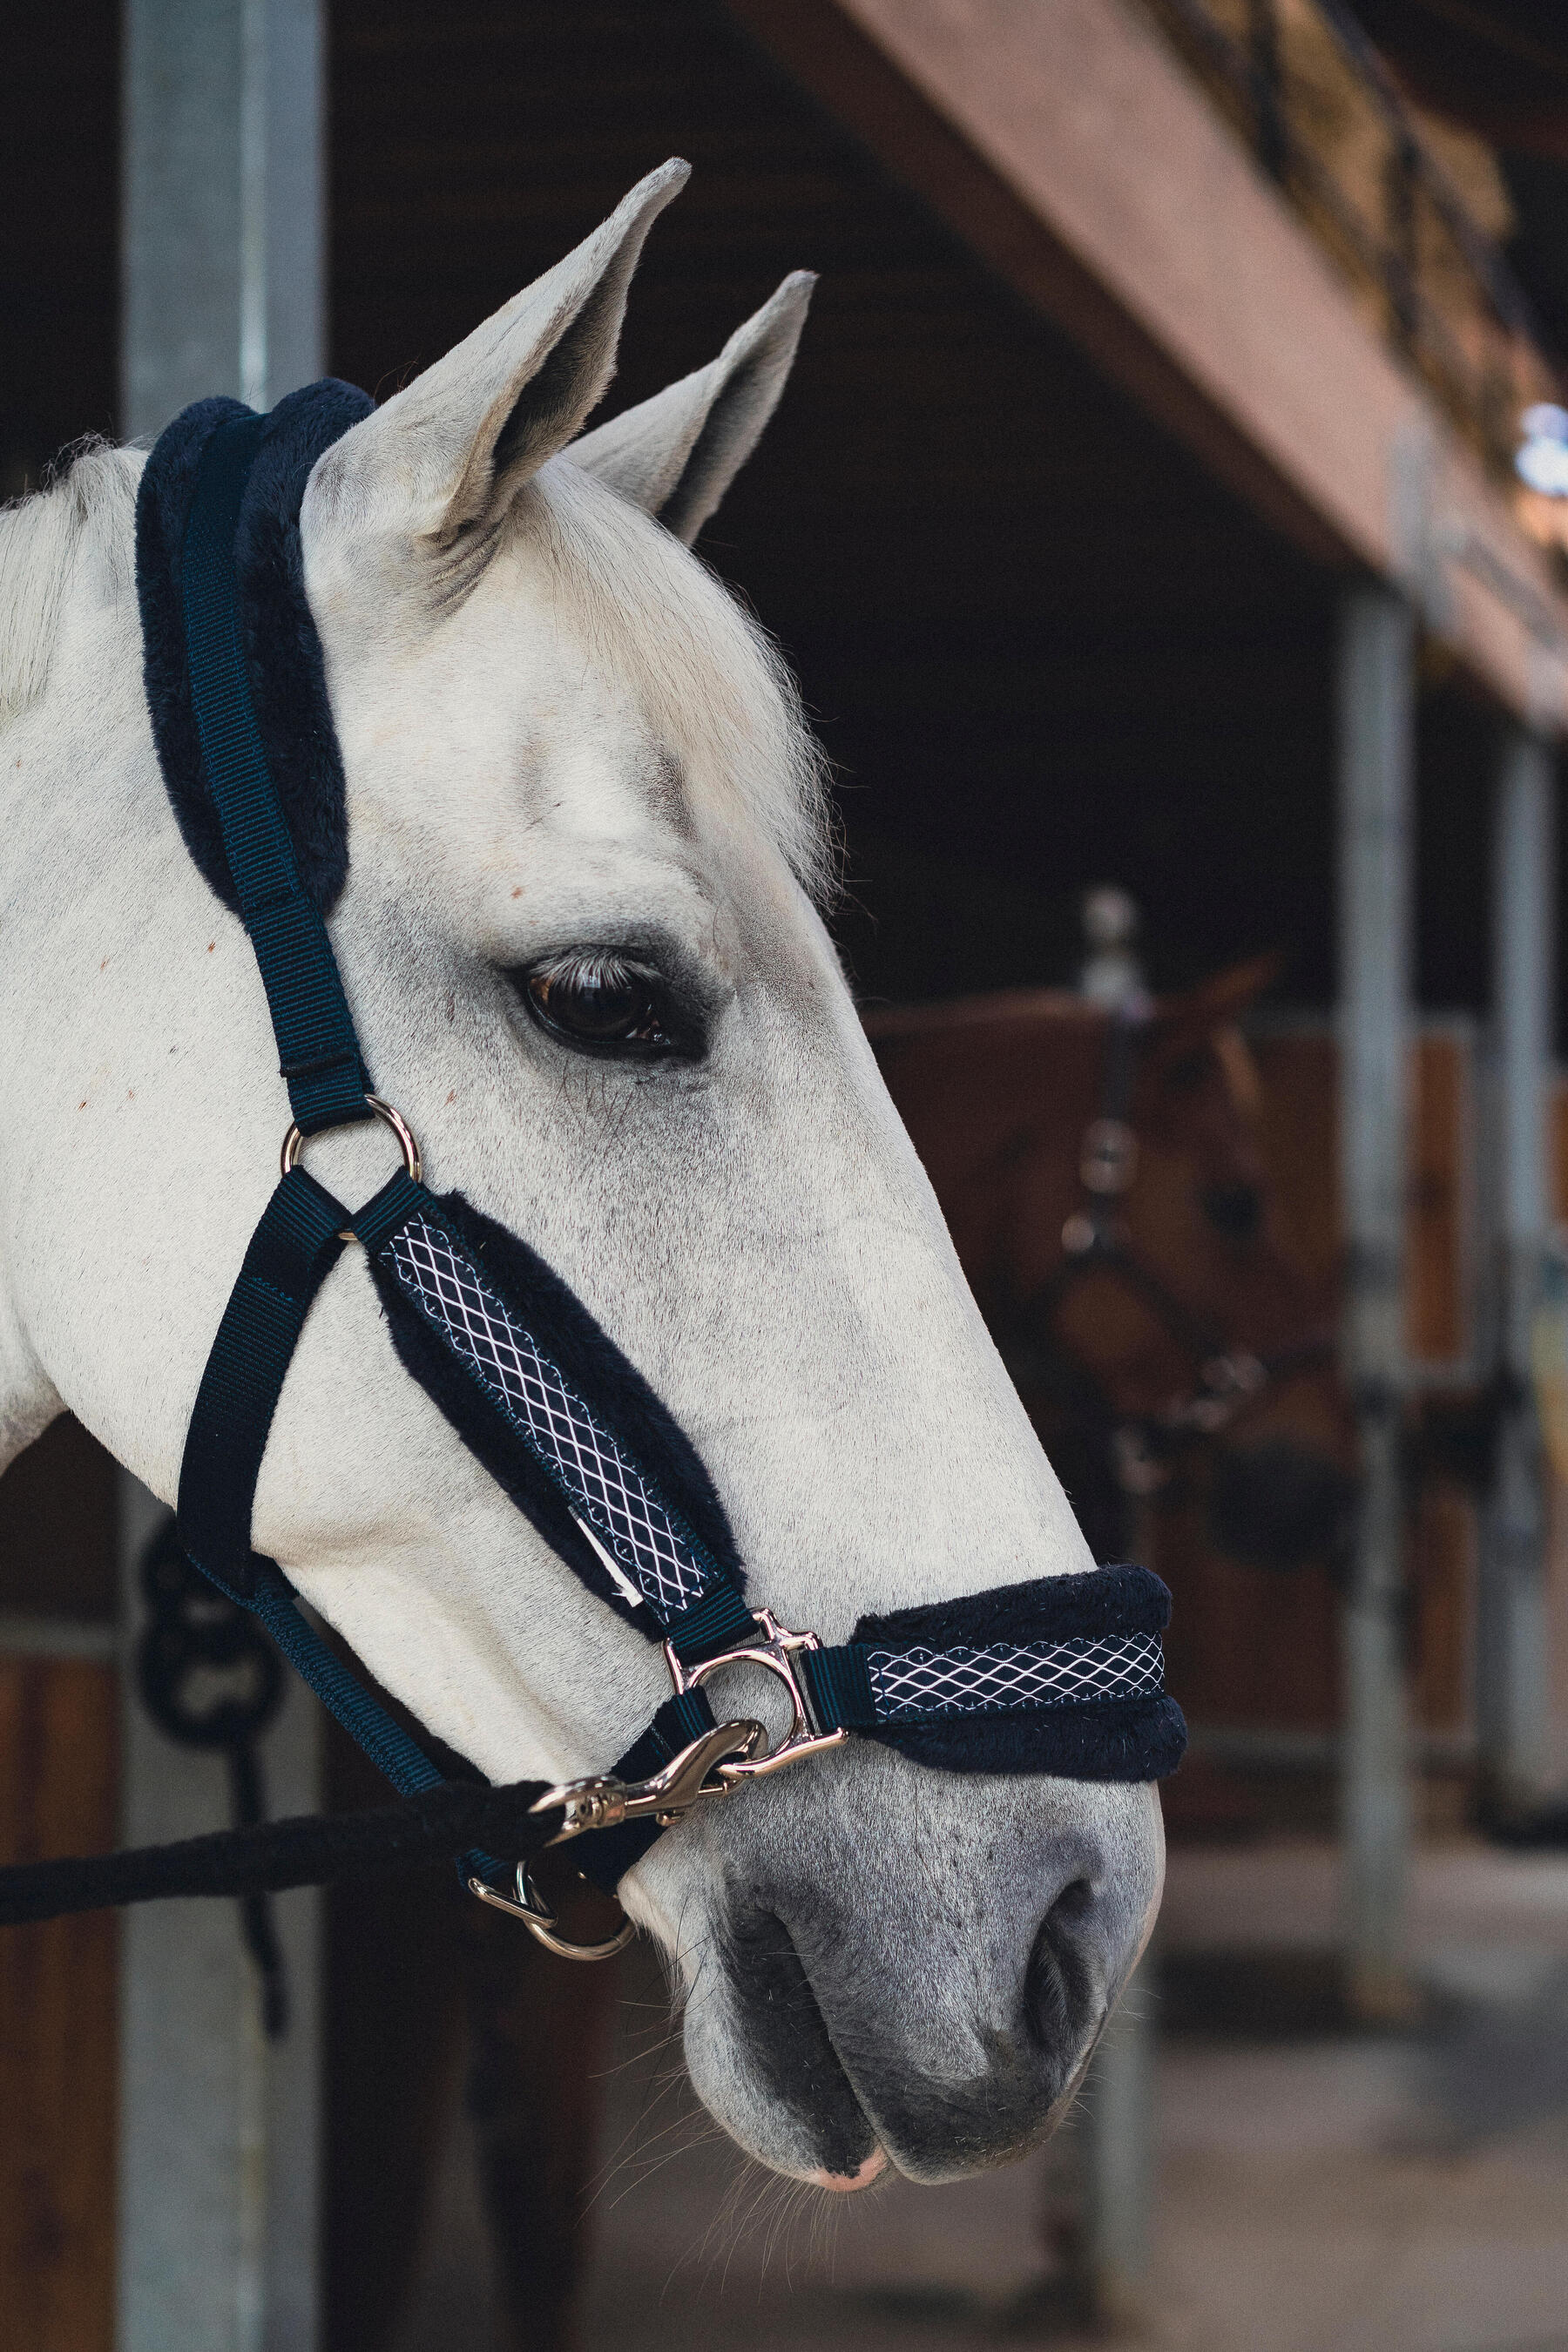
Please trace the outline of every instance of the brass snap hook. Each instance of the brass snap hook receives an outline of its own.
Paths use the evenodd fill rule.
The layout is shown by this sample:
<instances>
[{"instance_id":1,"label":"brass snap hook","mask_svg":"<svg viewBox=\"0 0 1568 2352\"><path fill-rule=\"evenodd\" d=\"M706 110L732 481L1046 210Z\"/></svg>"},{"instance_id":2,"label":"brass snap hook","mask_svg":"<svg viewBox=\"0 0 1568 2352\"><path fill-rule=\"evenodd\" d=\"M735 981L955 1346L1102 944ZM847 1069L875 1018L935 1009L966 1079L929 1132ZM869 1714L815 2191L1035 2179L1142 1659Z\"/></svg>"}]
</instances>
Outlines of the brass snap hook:
<instances>
[{"instance_id":1,"label":"brass snap hook","mask_svg":"<svg viewBox=\"0 0 1568 2352\"><path fill-rule=\"evenodd\" d=\"M670 1826L703 1799L726 1795L731 1788L725 1759L752 1757L766 1739L764 1727L751 1718L721 1724L683 1749L656 1774L628 1785L612 1775L594 1776L550 1788L529 1809L538 1814L559 1807L563 1816L562 1827L548 1843L552 1846L627 1820L654 1818L661 1828ZM526 1861L517 1864L515 1900L470 1874L467 1886L479 1900L521 1920L536 1940L560 1958L587 1962L609 1958L627 1946L637 1930L628 1918L610 1939L590 1944L575 1944L559 1934L559 1921L535 1886Z\"/></svg>"}]
</instances>

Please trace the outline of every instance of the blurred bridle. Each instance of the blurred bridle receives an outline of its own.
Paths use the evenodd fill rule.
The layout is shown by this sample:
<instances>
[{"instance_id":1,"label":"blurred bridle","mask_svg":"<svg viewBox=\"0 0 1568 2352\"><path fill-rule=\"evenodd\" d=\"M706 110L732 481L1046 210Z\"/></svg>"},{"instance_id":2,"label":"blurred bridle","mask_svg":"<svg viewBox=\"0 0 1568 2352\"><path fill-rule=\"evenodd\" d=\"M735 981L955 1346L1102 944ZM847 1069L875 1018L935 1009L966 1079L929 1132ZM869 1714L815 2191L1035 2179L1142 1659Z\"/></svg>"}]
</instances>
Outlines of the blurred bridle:
<instances>
[{"instance_id":1,"label":"blurred bridle","mask_svg":"<svg viewBox=\"0 0 1568 2352\"><path fill-rule=\"evenodd\" d=\"M1132 1114L1139 1066L1154 1012L1149 998L1136 992L1111 1008L1108 1018L1098 1104L1081 1136L1077 1170L1080 1198L1062 1224L1060 1265L1007 1318L1005 1359L1020 1383L1050 1381L1081 1419L1103 1430L1113 1477L1123 1495L1143 1501L1168 1486L1182 1454L1196 1444L1217 1438L1283 1384L1334 1359L1336 1342L1331 1331L1314 1332L1263 1355L1225 1336L1184 1303L1129 1237L1123 1209L1139 1173L1141 1150ZM1192 1367L1193 1376L1149 1412L1132 1415L1118 1407L1095 1368L1062 1336L1059 1318L1069 1296L1088 1279L1107 1276L1119 1281L1152 1316Z\"/></svg>"}]
</instances>

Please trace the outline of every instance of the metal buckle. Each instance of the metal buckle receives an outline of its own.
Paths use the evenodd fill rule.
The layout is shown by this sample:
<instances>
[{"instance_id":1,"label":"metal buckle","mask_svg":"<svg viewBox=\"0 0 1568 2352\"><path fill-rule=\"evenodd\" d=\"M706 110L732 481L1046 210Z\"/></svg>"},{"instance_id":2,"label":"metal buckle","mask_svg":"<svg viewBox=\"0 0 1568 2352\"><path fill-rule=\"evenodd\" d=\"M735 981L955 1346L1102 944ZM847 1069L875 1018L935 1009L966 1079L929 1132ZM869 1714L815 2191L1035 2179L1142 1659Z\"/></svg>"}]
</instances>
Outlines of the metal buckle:
<instances>
[{"instance_id":1,"label":"metal buckle","mask_svg":"<svg viewBox=\"0 0 1568 2352\"><path fill-rule=\"evenodd\" d=\"M728 1786L779 1770L804 1756L842 1745L848 1736L844 1727L824 1732L816 1720L809 1696L795 1664L799 1653L823 1647L816 1633L797 1633L782 1626L766 1607L752 1612L765 1637L758 1643L742 1644L689 1668L667 1640L663 1648L677 1695L683 1694L727 1665L747 1663L762 1665L782 1680L791 1695L793 1725L776 1748L759 1757L749 1751L745 1759L719 1765L719 1778Z\"/></svg>"},{"instance_id":2,"label":"metal buckle","mask_svg":"<svg viewBox=\"0 0 1568 2352\"><path fill-rule=\"evenodd\" d=\"M799 1652L822 1648L818 1635L783 1628L767 1608L752 1612L763 1637L689 1667L667 1641L664 1651L677 1696L698 1686L724 1666L748 1663L763 1666L784 1681L791 1696L792 1727L775 1748L759 1755L768 1738L764 1726L752 1718L725 1721L685 1748L655 1775L629 1785L610 1775L593 1776L553 1786L533 1802L531 1812L562 1810L563 1826L548 1843L552 1847L630 1820L653 1818L661 1828L671 1826L702 1801L726 1796L744 1780L780 1769L803 1756L837 1747L848 1738L846 1729L821 1730L795 1663ZM525 1862L516 1865L514 1900L471 1874L467 1885L478 1899L519 1919L543 1947L561 1957L584 1962L608 1958L626 1946L636 1930L628 1918L610 1939L589 1945L574 1944L559 1935L557 1918L539 1894Z\"/></svg>"},{"instance_id":3,"label":"metal buckle","mask_svg":"<svg viewBox=\"0 0 1568 2352\"><path fill-rule=\"evenodd\" d=\"M1136 1173L1138 1156L1138 1138L1127 1121L1102 1117L1090 1121L1085 1130L1080 1151L1079 1179L1087 1191L1100 1197L1115 1197L1129 1192Z\"/></svg>"}]
</instances>

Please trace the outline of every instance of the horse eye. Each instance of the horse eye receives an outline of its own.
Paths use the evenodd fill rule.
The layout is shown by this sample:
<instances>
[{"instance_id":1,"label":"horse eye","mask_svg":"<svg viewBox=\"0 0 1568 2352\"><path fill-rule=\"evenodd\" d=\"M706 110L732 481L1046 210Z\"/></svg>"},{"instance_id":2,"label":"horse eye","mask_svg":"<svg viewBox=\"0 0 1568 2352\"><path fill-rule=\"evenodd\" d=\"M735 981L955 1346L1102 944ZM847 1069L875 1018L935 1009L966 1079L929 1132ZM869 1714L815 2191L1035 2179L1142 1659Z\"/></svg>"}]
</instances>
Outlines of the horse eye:
<instances>
[{"instance_id":1,"label":"horse eye","mask_svg":"<svg viewBox=\"0 0 1568 2352\"><path fill-rule=\"evenodd\" d=\"M649 1055L681 1050L679 1024L670 1012L665 985L658 975L612 952L574 951L521 976L528 1005L542 1025L569 1044L593 1051Z\"/></svg>"}]
</instances>

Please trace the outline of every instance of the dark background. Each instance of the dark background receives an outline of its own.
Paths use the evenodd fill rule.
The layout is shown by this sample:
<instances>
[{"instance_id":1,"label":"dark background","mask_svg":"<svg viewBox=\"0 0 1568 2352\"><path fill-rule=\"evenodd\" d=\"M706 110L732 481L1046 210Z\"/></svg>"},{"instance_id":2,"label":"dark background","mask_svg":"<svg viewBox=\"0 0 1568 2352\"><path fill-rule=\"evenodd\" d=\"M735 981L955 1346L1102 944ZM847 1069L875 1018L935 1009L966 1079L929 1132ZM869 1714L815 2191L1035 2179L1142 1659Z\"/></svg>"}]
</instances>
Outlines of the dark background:
<instances>
[{"instance_id":1,"label":"dark background","mask_svg":"<svg viewBox=\"0 0 1568 2352\"><path fill-rule=\"evenodd\" d=\"M847 856L838 933L863 992L875 1000L1072 977L1082 888L1114 878L1142 902L1152 976L1166 987L1264 948L1284 950L1281 997L1322 1006L1333 994L1331 682L1336 579L1272 534L976 262L761 56L714 0L516 0L430 9L411 0L338 0L331 14L331 366L384 396L594 226L640 173L673 152L692 159L694 182L656 229L637 285L614 407L700 363L792 267L823 274L797 375L767 440L704 539L704 550L784 644L837 768ZM115 430L117 13L102 0L12 0L7 33L8 129L0 167L0 475L14 492L76 436ZM1434 652L1423 664L1418 992L1429 1008L1483 1006L1489 961L1485 840L1496 721ZM1550 338L1568 348L1568 161L1521 146L1507 161L1524 223L1518 250ZM1402 67L1433 56L1423 0L1372 0Z\"/></svg>"}]
</instances>

